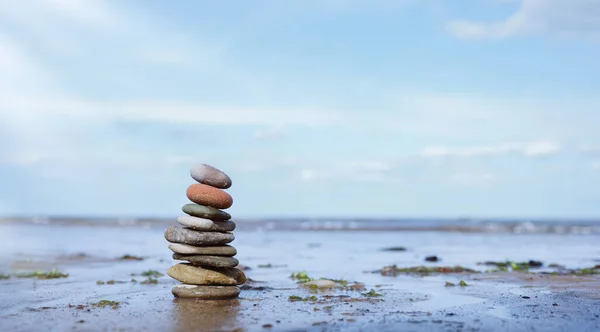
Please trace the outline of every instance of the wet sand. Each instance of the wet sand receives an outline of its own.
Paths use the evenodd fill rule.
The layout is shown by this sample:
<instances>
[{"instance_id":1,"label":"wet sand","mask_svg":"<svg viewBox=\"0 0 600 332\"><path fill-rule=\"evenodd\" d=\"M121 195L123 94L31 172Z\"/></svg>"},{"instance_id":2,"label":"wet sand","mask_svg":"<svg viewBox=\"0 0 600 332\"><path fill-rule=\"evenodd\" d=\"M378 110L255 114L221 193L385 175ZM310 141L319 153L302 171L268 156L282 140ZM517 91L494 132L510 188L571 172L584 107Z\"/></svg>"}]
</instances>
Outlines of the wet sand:
<instances>
[{"instance_id":1,"label":"wet sand","mask_svg":"<svg viewBox=\"0 0 600 332\"><path fill-rule=\"evenodd\" d=\"M177 282L166 276L165 270L175 262L159 227L98 227L0 224L0 275L56 269L69 277L44 280L11 277L0 281L0 330L7 331L505 331L600 331L600 275L555 275L521 272L484 272L488 267L476 264L485 261L513 261L541 260L545 266L532 272L548 271L548 264L555 263L571 269L595 266L600 255L600 238L596 235L513 235L418 232L344 232L239 230L233 243L238 249L237 259L251 270L244 271L250 279L237 300L213 302L175 299L169 290ZM302 287L290 278L291 273L305 271L312 278L344 279L364 285L364 289L354 290L313 291ZM372 272L390 265L407 267L423 265L427 267L460 265L482 272L421 275L400 274L388 276ZM147 278L139 274L152 269L165 275L156 277L156 283L142 284ZM92 306L102 300L118 301L118 306ZM381 251L392 246L406 246L406 251ZM437 254L440 262L425 262L424 257ZM120 259L125 254L142 257L142 260ZM290 295L307 300L290 301ZM467 283L466 287L458 286L461 279ZM456 287L446 287L446 282L455 283Z\"/></svg>"}]
</instances>

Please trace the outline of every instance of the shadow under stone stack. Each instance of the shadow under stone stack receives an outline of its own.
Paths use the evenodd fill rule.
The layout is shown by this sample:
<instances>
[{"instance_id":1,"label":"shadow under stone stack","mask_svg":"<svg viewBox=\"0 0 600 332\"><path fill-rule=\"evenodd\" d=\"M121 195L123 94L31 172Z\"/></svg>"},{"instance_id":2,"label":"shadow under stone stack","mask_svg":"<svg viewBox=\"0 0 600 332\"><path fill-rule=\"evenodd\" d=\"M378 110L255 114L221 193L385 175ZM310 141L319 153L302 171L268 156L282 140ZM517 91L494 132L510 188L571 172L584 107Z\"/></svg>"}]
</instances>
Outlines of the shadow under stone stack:
<instances>
[{"instance_id":1,"label":"shadow under stone stack","mask_svg":"<svg viewBox=\"0 0 600 332\"><path fill-rule=\"evenodd\" d=\"M236 248L228 244L234 240L233 230L236 226L229 213L222 211L231 207L233 203L232 197L223 190L231 187L232 183L230 178L223 172L209 165L202 164L192 168L190 172L192 178L198 182L189 186L186 193L188 199L194 203L184 205L182 209L187 215L178 217L178 222L182 227L172 226L165 230L165 239L170 242L169 248L174 252L173 259L184 261L169 268L167 274L171 277L183 283L173 287L172 292L175 297L211 300L238 298L240 291L238 287L246 282L246 275L236 267L239 261L234 257L237 253Z\"/></svg>"}]
</instances>

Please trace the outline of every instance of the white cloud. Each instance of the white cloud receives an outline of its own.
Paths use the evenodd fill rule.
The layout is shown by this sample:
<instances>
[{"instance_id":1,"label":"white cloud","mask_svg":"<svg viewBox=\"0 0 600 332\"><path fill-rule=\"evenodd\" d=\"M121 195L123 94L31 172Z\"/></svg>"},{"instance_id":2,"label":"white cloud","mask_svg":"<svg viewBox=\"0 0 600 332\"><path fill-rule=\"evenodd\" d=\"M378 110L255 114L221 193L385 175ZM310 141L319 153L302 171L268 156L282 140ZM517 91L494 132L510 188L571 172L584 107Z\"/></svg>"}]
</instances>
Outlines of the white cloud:
<instances>
[{"instance_id":1,"label":"white cloud","mask_svg":"<svg viewBox=\"0 0 600 332\"><path fill-rule=\"evenodd\" d=\"M285 133L284 129L280 126L274 126L276 127L267 128L269 129L258 130L254 132L254 137L259 140L276 140L284 137Z\"/></svg>"},{"instance_id":2,"label":"white cloud","mask_svg":"<svg viewBox=\"0 0 600 332\"><path fill-rule=\"evenodd\" d=\"M316 125L323 124L336 120L334 115L313 110L276 109L260 108L253 109L216 107L205 107L198 105L180 102L161 101L125 102L102 102L74 99L55 99L31 98L18 100L0 101L0 107L16 111L11 117L43 117L51 115L53 117L65 117L99 123L106 123L114 121L164 121L185 123L226 124L303 124Z\"/></svg>"},{"instance_id":3,"label":"white cloud","mask_svg":"<svg viewBox=\"0 0 600 332\"><path fill-rule=\"evenodd\" d=\"M497 145L455 148L456 147L438 146L432 146L423 148L420 152L420 156L428 158L447 157L465 157L494 156L512 153L519 153L525 156L531 157L555 154L559 152L561 147L558 143L547 141L537 141L539 142L523 143L505 143Z\"/></svg>"},{"instance_id":4,"label":"white cloud","mask_svg":"<svg viewBox=\"0 0 600 332\"><path fill-rule=\"evenodd\" d=\"M311 182L338 181L345 182L394 183L402 182L402 178L399 173L395 171L398 165L389 162L381 161L341 161L339 162L329 163L322 165L317 165L305 164L299 169L297 174L299 179L304 182Z\"/></svg>"},{"instance_id":5,"label":"white cloud","mask_svg":"<svg viewBox=\"0 0 600 332\"><path fill-rule=\"evenodd\" d=\"M355 112L337 108L298 108L285 106L300 104L295 101L283 103L281 108L265 107L244 107L243 103L235 107L205 106L200 102L163 100L163 98L108 101L75 94L67 83L76 84L65 80L24 40L7 35L0 35L0 121L4 138L13 143L1 149L2 162L23 165L32 165L47 160L76 156L91 158L99 143L87 138L89 128L110 128L111 124L121 121L135 122L148 121L161 123L239 125L244 124L263 125L270 129L254 132L256 139L279 139L284 133L282 127L292 124L348 126L367 128L393 128L408 134L465 135L477 137L476 133L503 132L510 130L517 132L527 132L533 128L553 133L562 132L545 121L547 117L555 123L566 123L551 118L552 108L544 101L525 102L482 96L414 92L408 89L396 90L383 98L389 101L389 109ZM57 42L65 45L65 49L88 49L78 45L90 45L83 32L89 29L124 46L124 50L114 49L128 63L140 58L160 63L186 64L197 58L208 66L218 60L221 48L217 46L199 52L195 43L152 24L150 19L134 15L112 2L91 1L83 7L78 1L56 0L40 1L38 6L28 6L20 2L6 8L0 8L0 17L14 22L34 36L34 40L46 40L46 46ZM348 163L331 167L318 167L303 178L390 180L394 165L386 162L371 161ZM444 147L431 147L423 150L423 156L464 155L482 155L517 151L529 156L548 154L559 148L550 142L521 146L500 146L459 149ZM300 168L302 163L296 158L280 156L273 159L258 159L240 166L246 170L259 171L277 165ZM144 163L150 160L177 166L190 160L176 156L147 156L130 161ZM594 110L599 103L584 101L584 106ZM576 110L579 106L569 102L569 109ZM114 159L107 153L104 158Z\"/></svg>"},{"instance_id":6,"label":"white cloud","mask_svg":"<svg viewBox=\"0 0 600 332\"><path fill-rule=\"evenodd\" d=\"M193 63L201 66L217 57L219 48L204 48L200 54L196 48L204 46L196 40L192 43L184 38L166 33L159 27L139 16L129 16L121 8L109 7L105 2L89 0L84 7L79 1L56 0L39 1L34 6L20 2L0 7L0 20L14 24L16 33L0 33L0 127L3 139L12 143L0 148L0 162L19 165L31 165L47 160L76 155L90 155L86 152L94 149L93 145L87 145L88 127L109 129L111 124L120 121L145 121L205 124L261 124L277 126L283 124L295 123L318 125L332 120L331 115L317 110L306 109L234 107L205 106L199 103L149 99L108 101L86 97L73 93L72 89L58 72L45 62L43 51L57 51L50 45L61 44L60 51L74 52L95 50L108 44L88 46L96 41L107 42L103 38L109 38L111 42L124 46L114 48L114 52L119 54L119 60L129 64L144 56L153 61L163 63ZM94 29L97 34L83 33L87 29ZM40 43L28 44L30 38Z\"/></svg>"},{"instance_id":7,"label":"white cloud","mask_svg":"<svg viewBox=\"0 0 600 332\"><path fill-rule=\"evenodd\" d=\"M559 152L561 148L560 145L554 142L547 142L541 141L523 145L520 150L524 155L529 156L538 156L555 154Z\"/></svg>"},{"instance_id":8,"label":"white cloud","mask_svg":"<svg viewBox=\"0 0 600 332\"><path fill-rule=\"evenodd\" d=\"M507 153L515 148L510 144L508 145L504 145L481 147L459 148L455 148L443 146L434 146L426 147L421 150L420 155L424 157L446 157L450 156L461 157L487 156L492 155L497 155Z\"/></svg>"},{"instance_id":9,"label":"white cloud","mask_svg":"<svg viewBox=\"0 0 600 332\"><path fill-rule=\"evenodd\" d=\"M591 164L589 164L592 169L596 170L600 170L600 160L595 160L591 162L589 163Z\"/></svg>"},{"instance_id":10,"label":"white cloud","mask_svg":"<svg viewBox=\"0 0 600 332\"><path fill-rule=\"evenodd\" d=\"M316 170L310 169L304 169L300 171L300 179L304 182L310 182L314 180L320 175Z\"/></svg>"},{"instance_id":11,"label":"white cloud","mask_svg":"<svg viewBox=\"0 0 600 332\"><path fill-rule=\"evenodd\" d=\"M512 15L501 21L495 22L479 22L463 20L456 20L449 23L450 32L461 38L503 38L516 35L533 34L551 35L561 37L591 37L597 40L600 32L600 2L596 0L522 0L519 9Z\"/></svg>"},{"instance_id":12,"label":"white cloud","mask_svg":"<svg viewBox=\"0 0 600 332\"><path fill-rule=\"evenodd\" d=\"M97 25L104 29L111 28L124 23L120 18L117 12L110 7L109 2L94 0L87 0L83 2L76 0L43 0L39 1L33 0L33 4L29 4L31 10L38 10L42 7L59 15L63 18L67 18L72 20L81 22L87 25Z\"/></svg>"}]
</instances>

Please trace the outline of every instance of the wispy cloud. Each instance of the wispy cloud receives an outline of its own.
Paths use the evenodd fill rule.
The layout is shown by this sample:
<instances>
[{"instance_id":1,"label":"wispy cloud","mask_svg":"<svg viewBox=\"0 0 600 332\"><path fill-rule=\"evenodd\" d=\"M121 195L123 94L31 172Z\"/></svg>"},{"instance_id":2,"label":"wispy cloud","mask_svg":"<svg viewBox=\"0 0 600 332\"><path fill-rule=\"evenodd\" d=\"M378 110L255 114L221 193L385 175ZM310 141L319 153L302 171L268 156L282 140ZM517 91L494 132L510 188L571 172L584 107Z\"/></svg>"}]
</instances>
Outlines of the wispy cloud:
<instances>
[{"instance_id":1,"label":"wispy cloud","mask_svg":"<svg viewBox=\"0 0 600 332\"><path fill-rule=\"evenodd\" d=\"M372 161L341 161L320 165L305 165L298 169L297 175L300 180L304 182L333 182L338 181L346 183L359 183L363 182L376 183L397 183L403 181L402 173L397 171L399 165L384 161Z\"/></svg>"},{"instance_id":2,"label":"wispy cloud","mask_svg":"<svg viewBox=\"0 0 600 332\"><path fill-rule=\"evenodd\" d=\"M517 35L549 35L561 37L590 38L599 41L598 34L600 30L600 2L593 0L521 0L519 8L515 13L503 20L494 22L480 22L464 20L456 20L449 23L448 27L451 33L458 37L471 39L490 38L504 38Z\"/></svg>"},{"instance_id":3,"label":"wispy cloud","mask_svg":"<svg viewBox=\"0 0 600 332\"><path fill-rule=\"evenodd\" d=\"M275 126L275 127L271 127L267 129L263 129L255 131L254 134L254 138L261 140L267 141L268 140L275 140L283 138L285 136L285 132L282 126Z\"/></svg>"},{"instance_id":4,"label":"wispy cloud","mask_svg":"<svg viewBox=\"0 0 600 332\"><path fill-rule=\"evenodd\" d=\"M469 157L492 156L502 155L512 153L518 153L525 156L532 157L555 154L561 151L561 147L557 142L543 141L537 141L539 142L523 143L505 143L497 145L465 147L432 146L423 148L420 152L420 156L429 158L446 157Z\"/></svg>"}]
</instances>

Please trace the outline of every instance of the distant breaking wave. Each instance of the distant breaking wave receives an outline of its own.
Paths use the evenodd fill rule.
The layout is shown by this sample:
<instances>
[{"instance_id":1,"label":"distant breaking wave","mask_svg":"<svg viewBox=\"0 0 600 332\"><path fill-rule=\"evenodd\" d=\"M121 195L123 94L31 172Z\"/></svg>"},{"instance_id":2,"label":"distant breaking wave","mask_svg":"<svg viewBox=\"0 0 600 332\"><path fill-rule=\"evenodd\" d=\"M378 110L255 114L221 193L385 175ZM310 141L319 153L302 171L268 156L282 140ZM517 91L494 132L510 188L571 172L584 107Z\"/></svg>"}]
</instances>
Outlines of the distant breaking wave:
<instances>
[{"instance_id":1,"label":"distant breaking wave","mask_svg":"<svg viewBox=\"0 0 600 332\"><path fill-rule=\"evenodd\" d=\"M233 219L237 225L237 230L254 231L273 231L277 230L294 231L383 231L428 232L488 233L533 234L600 234L600 220L590 220L586 221L570 220L555 221L549 220L524 221L516 220L430 219L354 219L350 218L340 219L290 218L271 218L267 219ZM0 224L16 224L57 226L102 227L141 227L145 228L160 227L166 227L177 224L176 218L114 218L57 217L21 217L17 218L0 218Z\"/></svg>"}]
</instances>

